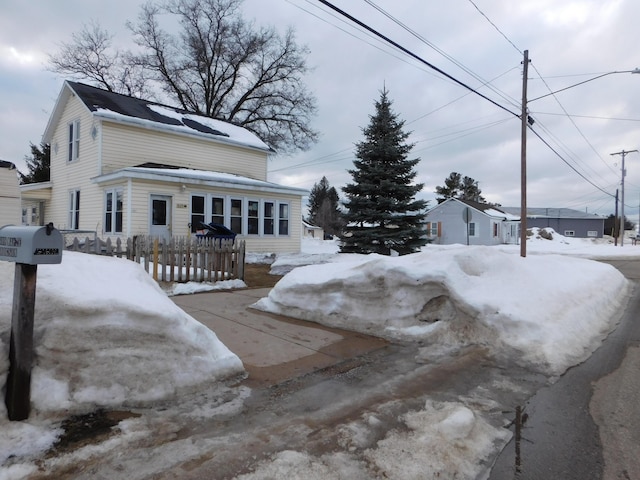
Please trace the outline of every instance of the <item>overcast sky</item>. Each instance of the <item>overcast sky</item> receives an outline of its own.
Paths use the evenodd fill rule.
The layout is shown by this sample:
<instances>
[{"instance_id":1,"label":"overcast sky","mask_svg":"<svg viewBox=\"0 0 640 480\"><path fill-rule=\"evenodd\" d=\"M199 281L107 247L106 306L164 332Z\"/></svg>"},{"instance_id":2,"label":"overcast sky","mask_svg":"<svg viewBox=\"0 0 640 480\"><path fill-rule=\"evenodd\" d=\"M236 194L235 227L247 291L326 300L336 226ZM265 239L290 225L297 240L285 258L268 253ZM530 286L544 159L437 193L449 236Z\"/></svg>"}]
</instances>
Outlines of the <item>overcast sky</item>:
<instances>
[{"instance_id":1,"label":"overcast sky","mask_svg":"<svg viewBox=\"0 0 640 480\"><path fill-rule=\"evenodd\" d=\"M346 169L352 168L354 144L362 140L362 128L367 125L381 90L386 84L395 111L405 122L415 146L410 156L420 158L417 180L425 185L420 197L435 205L435 190L453 170L476 179L486 199L507 206L520 206L520 125L518 117L522 94L522 51L529 50L529 107L536 131L568 162L569 166L530 132L528 137L528 204L532 207L565 207L603 214L613 213L615 191L621 180L621 157L610 153L640 148L640 75L625 73L609 75L543 99L532 99L608 72L632 70L640 65L640 31L636 26L640 13L640 3L635 0L457 0L430 3L423 0L332 0L335 4L437 67L498 103L503 109L461 87L416 60L374 38L314 0L244 0L245 16L283 31L290 25L296 29L298 41L310 47L308 86L316 96L319 110L313 126L321 133L320 141L307 152L270 160L270 181L309 189L324 176L338 188L352 180ZM96 19L116 37L117 44L128 45L132 39L124 24L136 17L140 0L64 0L60 2L4 0L0 27L0 158L24 167L24 156L29 153L29 142L39 143L64 79L46 70L47 57L84 24ZM640 200L640 154L631 152L626 158L625 200L627 217L637 219ZM574 169L596 185L589 184Z\"/></svg>"}]
</instances>

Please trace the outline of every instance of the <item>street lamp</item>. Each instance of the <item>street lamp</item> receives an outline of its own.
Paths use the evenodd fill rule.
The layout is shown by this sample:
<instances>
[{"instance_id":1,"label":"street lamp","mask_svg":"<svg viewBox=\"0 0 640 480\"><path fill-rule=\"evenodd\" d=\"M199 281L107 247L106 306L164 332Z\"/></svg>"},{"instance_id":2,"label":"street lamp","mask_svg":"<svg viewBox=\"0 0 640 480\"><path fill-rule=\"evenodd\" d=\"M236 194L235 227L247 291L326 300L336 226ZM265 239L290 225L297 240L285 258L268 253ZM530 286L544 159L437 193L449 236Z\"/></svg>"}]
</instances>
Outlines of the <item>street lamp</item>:
<instances>
[{"instance_id":1,"label":"street lamp","mask_svg":"<svg viewBox=\"0 0 640 480\"><path fill-rule=\"evenodd\" d=\"M527 105L531 102L583 84L610 75L622 73L640 74L640 68L636 68L632 70L618 71L608 72L569 86L563 88L535 98L531 100L527 101L527 82L529 58L528 55L528 50L524 50L523 71L522 106L521 117L521 220L520 243L520 253L521 257L526 257L527 222L526 179L526 145L528 124L533 125L533 120L528 115Z\"/></svg>"}]
</instances>

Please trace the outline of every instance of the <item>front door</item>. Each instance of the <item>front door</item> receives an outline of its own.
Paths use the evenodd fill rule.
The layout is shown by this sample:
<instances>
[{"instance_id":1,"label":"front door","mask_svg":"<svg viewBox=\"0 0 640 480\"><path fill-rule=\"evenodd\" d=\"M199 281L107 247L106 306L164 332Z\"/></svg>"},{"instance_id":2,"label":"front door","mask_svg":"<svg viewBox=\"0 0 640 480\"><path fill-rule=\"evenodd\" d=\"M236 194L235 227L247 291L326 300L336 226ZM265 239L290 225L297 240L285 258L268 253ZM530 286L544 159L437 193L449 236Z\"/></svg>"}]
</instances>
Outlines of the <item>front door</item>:
<instances>
[{"instance_id":1,"label":"front door","mask_svg":"<svg viewBox=\"0 0 640 480\"><path fill-rule=\"evenodd\" d=\"M151 205L151 213L149 233L152 237L158 237L169 241L171 237L171 196L155 195L151 195L150 199Z\"/></svg>"}]
</instances>

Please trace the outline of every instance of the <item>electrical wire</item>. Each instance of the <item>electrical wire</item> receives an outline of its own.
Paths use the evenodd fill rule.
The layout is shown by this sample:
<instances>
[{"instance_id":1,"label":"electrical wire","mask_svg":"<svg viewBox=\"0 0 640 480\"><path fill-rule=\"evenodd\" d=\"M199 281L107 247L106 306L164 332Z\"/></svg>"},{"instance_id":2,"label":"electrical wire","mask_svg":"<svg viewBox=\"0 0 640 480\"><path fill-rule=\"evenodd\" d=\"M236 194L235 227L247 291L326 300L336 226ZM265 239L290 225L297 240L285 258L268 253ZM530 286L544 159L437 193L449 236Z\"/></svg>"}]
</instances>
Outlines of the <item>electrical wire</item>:
<instances>
[{"instance_id":1,"label":"electrical wire","mask_svg":"<svg viewBox=\"0 0 640 480\"><path fill-rule=\"evenodd\" d=\"M576 173L582 178L594 187L605 194L613 197L613 195L606 191L602 188L586 177L580 172L572 165L555 149L535 130L529 125L529 130L533 132L551 151Z\"/></svg>"},{"instance_id":2,"label":"electrical wire","mask_svg":"<svg viewBox=\"0 0 640 480\"><path fill-rule=\"evenodd\" d=\"M582 131L578 126L575 121L569 114L565 108L555 94L557 92L553 92L548 84L545 80L532 62L531 64L534 69L538 74L540 78L560 107L565 114L565 115L571 122L580 135L591 149L607 168L609 168L613 173L614 171L610 164L606 162L590 141L587 138Z\"/></svg>"},{"instance_id":3,"label":"electrical wire","mask_svg":"<svg viewBox=\"0 0 640 480\"><path fill-rule=\"evenodd\" d=\"M614 121L621 121L640 122L640 119L630 118L607 117L597 116L581 115L571 114L568 116L575 118L581 118L594 119ZM564 113L540 112L536 111L532 111L531 114L536 115L563 116L567 115Z\"/></svg>"},{"instance_id":4,"label":"electrical wire","mask_svg":"<svg viewBox=\"0 0 640 480\"><path fill-rule=\"evenodd\" d=\"M521 55L523 55L523 51L516 46L498 27L477 5L473 0L468 0L482 16L494 27L499 34L503 36L503 38Z\"/></svg>"},{"instance_id":5,"label":"electrical wire","mask_svg":"<svg viewBox=\"0 0 640 480\"><path fill-rule=\"evenodd\" d=\"M491 84L491 81L487 81L450 55L428 40L423 36L395 17L381 7L377 5L371 0L364 0L365 2L419 40L434 50L445 58L483 84L482 86L486 86L513 106L519 107L518 100L514 99L507 94L501 91Z\"/></svg>"},{"instance_id":6,"label":"electrical wire","mask_svg":"<svg viewBox=\"0 0 640 480\"><path fill-rule=\"evenodd\" d=\"M351 15L335 6L326 0L317 0L322 4L330 8L351 21L398 49L407 55L417 60L443 76L451 80L457 84L488 101L499 108L520 119L520 115L514 112L483 94L467 84L458 79L409 50Z\"/></svg>"}]
</instances>

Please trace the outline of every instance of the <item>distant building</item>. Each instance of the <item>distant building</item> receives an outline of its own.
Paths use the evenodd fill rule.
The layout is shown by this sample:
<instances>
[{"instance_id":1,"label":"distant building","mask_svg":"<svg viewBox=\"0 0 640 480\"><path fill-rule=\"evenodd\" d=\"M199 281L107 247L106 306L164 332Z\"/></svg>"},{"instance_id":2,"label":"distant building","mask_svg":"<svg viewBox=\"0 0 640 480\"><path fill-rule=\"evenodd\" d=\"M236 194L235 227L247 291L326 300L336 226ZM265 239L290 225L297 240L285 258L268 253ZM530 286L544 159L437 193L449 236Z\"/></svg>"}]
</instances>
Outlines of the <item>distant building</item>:
<instances>
[{"instance_id":1,"label":"distant building","mask_svg":"<svg viewBox=\"0 0 640 480\"><path fill-rule=\"evenodd\" d=\"M313 225L303 219L302 223L303 225L303 231L304 237L316 238L322 240L324 237L324 232L323 228L315 225Z\"/></svg>"},{"instance_id":2,"label":"distant building","mask_svg":"<svg viewBox=\"0 0 640 480\"><path fill-rule=\"evenodd\" d=\"M21 214L20 197L18 176L18 172L15 165L9 161L0 160L0 226L10 224L19 225L21 220Z\"/></svg>"},{"instance_id":3,"label":"distant building","mask_svg":"<svg viewBox=\"0 0 640 480\"><path fill-rule=\"evenodd\" d=\"M447 245L451 244L480 245L517 244L519 235L520 217L516 214L510 214L497 207L487 204L453 198L449 198L428 211L426 217L426 234L432 243Z\"/></svg>"},{"instance_id":4,"label":"distant building","mask_svg":"<svg viewBox=\"0 0 640 480\"><path fill-rule=\"evenodd\" d=\"M550 227L555 231L560 234L567 237L590 238L602 238L604 231L604 217L569 208L527 208L527 228L531 228L535 227L542 228ZM509 213L520 214L520 207L501 207L502 210Z\"/></svg>"}]
</instances>

